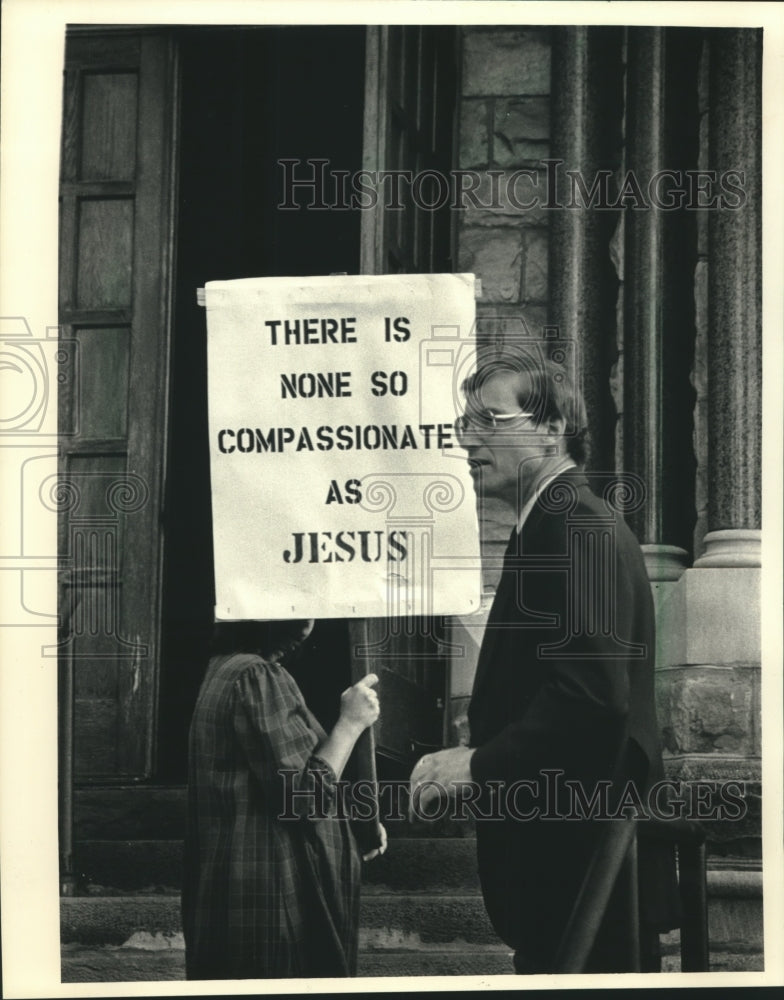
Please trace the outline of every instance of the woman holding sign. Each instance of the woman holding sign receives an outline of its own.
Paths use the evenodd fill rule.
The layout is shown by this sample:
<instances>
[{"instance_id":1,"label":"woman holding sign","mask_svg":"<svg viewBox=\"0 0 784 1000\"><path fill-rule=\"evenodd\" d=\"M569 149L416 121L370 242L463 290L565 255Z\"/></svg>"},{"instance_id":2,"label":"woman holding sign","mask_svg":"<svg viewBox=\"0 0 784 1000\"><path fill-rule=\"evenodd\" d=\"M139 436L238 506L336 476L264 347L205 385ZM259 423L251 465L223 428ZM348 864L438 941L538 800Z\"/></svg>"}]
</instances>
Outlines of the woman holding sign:
<instances>
[{"instance_id":1,"label":"woman holding sign","mask_svg":"<svg viewBox=\"0 0 784 1000\"><path fill-rule=\"evenodd\" d=\"M311 631L313 621L299 622L248 622L217 625L214 649L191 722L189 749L188 827L182 900L187 979L262 978L348 976L356 972L360 869L359 849L341 809L339 779L360 734L378 718L377 676L372 673L342 693L339 719L328 735L307 707L295 680L283 665ZM363 857L367 860L386 850L386 838L381 828L381 846Z\"/></svg>"}]
</instances>

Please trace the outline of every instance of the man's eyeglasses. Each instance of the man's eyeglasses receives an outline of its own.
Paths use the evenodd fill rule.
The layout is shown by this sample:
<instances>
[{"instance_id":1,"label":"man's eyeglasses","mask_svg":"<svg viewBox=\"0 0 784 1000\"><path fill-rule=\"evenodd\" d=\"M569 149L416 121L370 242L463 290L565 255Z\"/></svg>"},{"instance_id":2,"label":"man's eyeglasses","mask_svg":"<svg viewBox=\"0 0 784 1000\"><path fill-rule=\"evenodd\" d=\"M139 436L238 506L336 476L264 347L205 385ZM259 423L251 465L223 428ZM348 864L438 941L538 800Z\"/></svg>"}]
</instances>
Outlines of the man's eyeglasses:
<instances>
[{"instance_id":1,"label":"man's eyeglasses","mask_svg":"<svg viewBox=\"0 0 784 1000\"><path fill-rule=\"evenodd\" d=\"M497 413L490 410L482 409L461 414L456 420L454 425L458 439L472 433L480 435L485 435L493 433L502 428L510 427L512 421L522 417L531 418L535 414L525 411L519 411L512 413Z\"/></svg>"}]
</instances>

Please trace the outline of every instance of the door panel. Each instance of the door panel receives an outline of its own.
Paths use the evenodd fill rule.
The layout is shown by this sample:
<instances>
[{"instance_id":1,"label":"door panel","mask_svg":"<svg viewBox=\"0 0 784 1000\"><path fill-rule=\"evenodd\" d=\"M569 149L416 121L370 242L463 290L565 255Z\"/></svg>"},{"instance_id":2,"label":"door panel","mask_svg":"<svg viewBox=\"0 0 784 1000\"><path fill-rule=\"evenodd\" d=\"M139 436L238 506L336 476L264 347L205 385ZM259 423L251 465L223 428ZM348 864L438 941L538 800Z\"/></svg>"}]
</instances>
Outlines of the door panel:
<instances>
[{"instance_id":1,"label":"door panel","mask_svg":"<svg viewBox=\"0 0 784 1000\"><path fill-rule=\"evenodd\" d=\"M161 547L160 504L165 455L173 173L174 59L170 43L161 33L88 31L72 33L67 39L61 172L60 317L62 336L76 346L76 375L61 394L60 507L61 624L60 653L73 676L75 777L79 780L125 780L149 777L153 766L154 709L157 687Z\"/></svg>"},{"instance_id":2,"label":"door panel","mask_svg":"<svg viewBox=\"0 0 784 1000\"><path fill-rule=\"evenodd\" d=\"M363 168L370 171L405 170L412 179L424 171L435 171L447 178L452 166L456 87L456 29L444 26L369 27L367 44L366 103ZM431 209L422 205L437 204L436 189L423 182L417 199L412 196L412 183L400 182L400 207L392 207L392 198L379 197L376 208L362 213L362 273L441 273L454 271L453 260L450 198L443 206Z\"/></svg>"}]
</instances>

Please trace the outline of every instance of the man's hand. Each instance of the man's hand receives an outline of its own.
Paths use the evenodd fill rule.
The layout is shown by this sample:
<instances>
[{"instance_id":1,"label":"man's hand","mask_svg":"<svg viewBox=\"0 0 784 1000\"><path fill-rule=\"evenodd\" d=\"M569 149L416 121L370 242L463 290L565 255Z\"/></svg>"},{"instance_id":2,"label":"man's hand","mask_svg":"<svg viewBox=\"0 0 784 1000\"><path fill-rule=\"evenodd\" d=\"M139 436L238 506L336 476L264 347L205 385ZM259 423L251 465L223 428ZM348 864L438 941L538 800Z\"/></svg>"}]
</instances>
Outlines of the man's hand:
<instances>
[{"instance_id":1,"label":"man's hand","mask_svg":"<svg viewBox=\"0 0 784 1000\"><path fill-rule=\"evenodd\" d=\"M410 818L425 818L421 814L426 812L429 803L437 801L445 794L451 797L455 795L455 784L463 783L471 781L470 760L475 750L467 747L456 747L426 755L419 760L412 772L410 782L410 803L409 812Z\"/></svg>"},{"instance_id":2,"label":"man's hand","mask_svg":"<svg viewBox=\"0 0 784 1000\"><path fill-rule=\"evenodd\" d=\"M367 853L362 855L363 861L368 861L372 860L376 857L384 854L388 845L387 835L384 825L379 823L379 831L381 842L379 847Z\"/></svg>"}]
</instances>

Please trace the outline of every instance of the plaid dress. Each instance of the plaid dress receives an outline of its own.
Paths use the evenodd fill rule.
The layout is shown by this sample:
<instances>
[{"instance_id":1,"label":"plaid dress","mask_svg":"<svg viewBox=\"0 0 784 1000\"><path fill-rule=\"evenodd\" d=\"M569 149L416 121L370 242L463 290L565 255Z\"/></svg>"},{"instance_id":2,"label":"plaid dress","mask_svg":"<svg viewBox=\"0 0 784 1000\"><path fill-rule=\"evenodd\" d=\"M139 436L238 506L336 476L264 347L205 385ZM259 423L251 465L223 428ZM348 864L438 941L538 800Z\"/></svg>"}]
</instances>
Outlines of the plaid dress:
<instances>
[{"instance_id":1,"label":"plaid dress","mask_svg":"<svg viewBox=\"0 0 784 1000\"><path fill-rule=\"evenodd\" d=\"M187 979L267 978L355 975L361 859L348 822L337 815L340 811L334 772L315 752L327 735L305 704L297 684L282 666L266 662L256 655L243 653L213 657L200 691L190 729L189 756L188 820L182 900Z\"/></svg>"}]
</instances>

